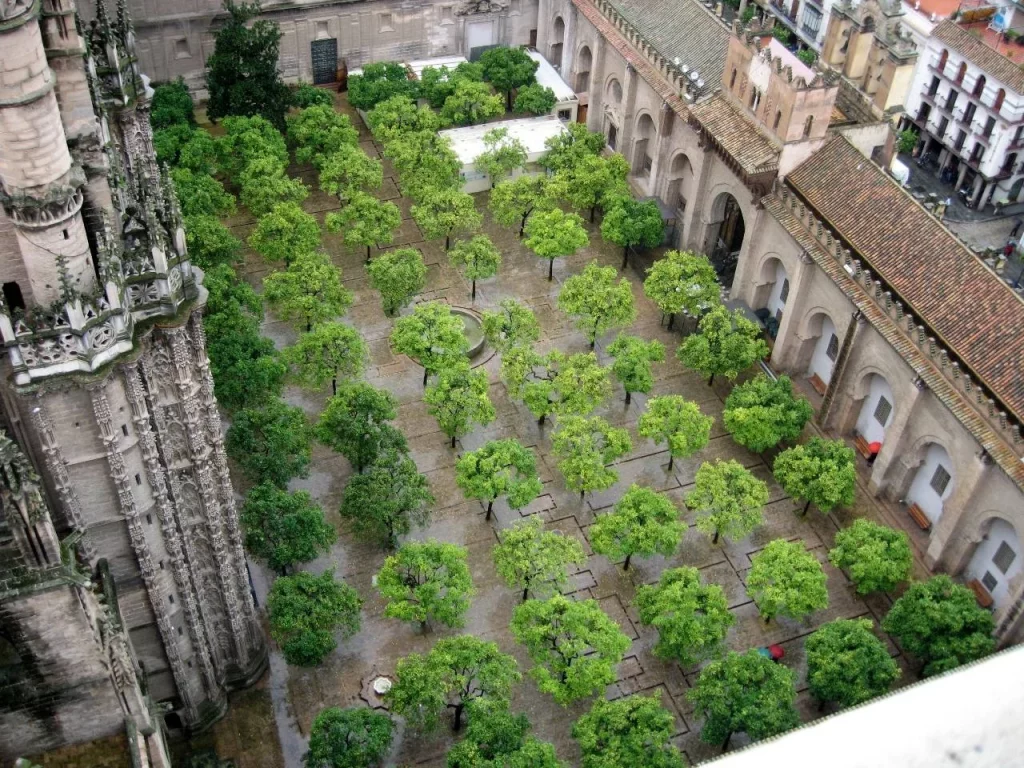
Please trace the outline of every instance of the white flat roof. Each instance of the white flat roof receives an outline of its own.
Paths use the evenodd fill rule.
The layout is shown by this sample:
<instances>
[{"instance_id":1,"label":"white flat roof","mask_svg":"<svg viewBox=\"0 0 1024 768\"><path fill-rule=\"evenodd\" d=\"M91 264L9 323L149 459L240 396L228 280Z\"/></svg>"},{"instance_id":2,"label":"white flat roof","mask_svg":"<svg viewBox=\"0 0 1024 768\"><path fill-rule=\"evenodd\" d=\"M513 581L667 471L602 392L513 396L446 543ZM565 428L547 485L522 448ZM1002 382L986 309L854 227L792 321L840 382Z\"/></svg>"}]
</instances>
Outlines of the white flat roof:
<instances>
[{"instance_id":1,"label":"white flat roof","mask_svg":"<svg viewBox=\"0 0 1024 768\"><path fill-rule=\"evenodd\" d=\"M565 125L556 116L547 115L537 117L495 122L440 131L438 134L449 139L453 149L464 166L475 162L476 158L485 151L484 135L494 129L507 128L509 137L518 139L525 147L528 155L538 155L546 150L546 140L566 132Z\"/></svg>"},{"instance_id":2,"label":"white flat roof","mask_svg":"<svg viewBox=\"0 0 1024 768\"><path fill-rule=\"evenodd\" d=\"M535 74L536 79L539 84L549 88L553 91L558 102L575 101L577 97L574 91L561 77L551 64L537 51L527 50L528 55L539 64Z\"/></svg>"},{"instance_id":3,"label":"white flat roof","mask_svg":"<svg viewBox=\"0 0 1024 768\"><path fill-rule=\"evenodd\" d=\"M464 56L459 55L455 56L438 57L407 62L407 66L413 71L418 80L423 70L428 67L433 67L438 68L445 66L451 70L463 63L469 62Z\"/></svg>"}]
</instances>

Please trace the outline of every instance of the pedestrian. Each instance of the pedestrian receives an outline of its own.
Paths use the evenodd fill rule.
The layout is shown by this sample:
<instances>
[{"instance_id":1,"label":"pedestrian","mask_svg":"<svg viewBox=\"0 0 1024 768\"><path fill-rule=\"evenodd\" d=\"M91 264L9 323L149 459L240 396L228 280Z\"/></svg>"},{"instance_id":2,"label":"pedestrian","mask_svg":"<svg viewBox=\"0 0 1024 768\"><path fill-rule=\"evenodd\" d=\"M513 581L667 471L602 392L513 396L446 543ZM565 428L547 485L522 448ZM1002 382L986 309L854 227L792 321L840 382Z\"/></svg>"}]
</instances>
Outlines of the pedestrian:
<instances>
[{"instance_id":1,"label":"pedestrian","mask_svg":"<svg viewBox=\"0 0 1024 768\"><path fill-rule=\"evenodd\" d=\"M1014 225L1009 235L1011 239L1016 238L1020 231L1024 220L1018 218L1014 220Z\"/></svg>"}]
</instances>

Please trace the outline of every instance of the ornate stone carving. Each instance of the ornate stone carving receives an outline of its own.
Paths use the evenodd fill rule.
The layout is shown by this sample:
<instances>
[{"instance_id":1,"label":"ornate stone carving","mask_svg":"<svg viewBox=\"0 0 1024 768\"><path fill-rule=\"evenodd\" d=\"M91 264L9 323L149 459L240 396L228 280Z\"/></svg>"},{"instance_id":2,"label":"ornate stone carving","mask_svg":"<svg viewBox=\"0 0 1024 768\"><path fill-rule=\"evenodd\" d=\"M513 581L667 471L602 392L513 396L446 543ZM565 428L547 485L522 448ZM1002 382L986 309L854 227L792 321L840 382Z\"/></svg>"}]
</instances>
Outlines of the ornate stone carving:
<instances>
[{"instance_id":1,"label":"ornate stone carving","mask_svg":"<svg viewBox=\"0 0 1024 768\"><path fill-rule=\"evenodd\" d=\"M508 0L466 0L457 7L456 14L461 16L479 14L499 13L507 10L509 6Z\"/></svg>"},{"instance_id":2,"label":"ornate stone carving","mask_svg":"<svg viewBox=\"0 0 1024 768\"><path fill-rule=\"evenodd\" d=\"M34 5L33 0L0 0L0 21L8 21L28 12Z\"/></svg>"}]
</instances>

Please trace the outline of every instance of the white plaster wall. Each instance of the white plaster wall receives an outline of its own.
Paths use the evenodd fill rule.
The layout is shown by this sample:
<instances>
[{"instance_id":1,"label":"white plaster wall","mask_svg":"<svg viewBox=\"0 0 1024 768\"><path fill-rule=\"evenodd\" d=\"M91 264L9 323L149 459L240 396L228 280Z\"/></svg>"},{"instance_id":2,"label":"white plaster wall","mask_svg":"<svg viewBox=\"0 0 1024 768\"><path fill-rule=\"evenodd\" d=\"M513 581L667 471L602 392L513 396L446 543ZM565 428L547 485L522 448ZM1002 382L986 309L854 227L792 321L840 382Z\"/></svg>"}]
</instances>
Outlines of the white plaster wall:
<instances>
[{"instance_id":1,"label":"white plaster wall","mask_svg":"<svg viewBox=\"0 0 1024 768\"><path fill-rule=\"evenodd\" d=\"M956 476L951 458L943 447L937 444L933 444L928 447L923 462L917 470L907 496L908 505L916 503L932 523L937 523L942 515L944 502L953 493L956 481ZM943 494L939 496L931 486L932 478L938 466L942 466L952 477Z\"/></svg>"},{"instance_id":2,"label":"white plaster wall","mask_svg":"<svg viewBox=\"0 0 1024 768\"><path fill-rule=\"evenodd\" d=\"M891 389L887 381L877 374L873 374L870 382L868 395L865 399L859 415L856 428L858 433L869 443L875 442L884 443L885 438L886 426L892 423L895 416L897 405ZM893 407L885 426L881 425L874 417L875 409L883 396L891 403Z\"/></svg>"},{"instance_id":3,"label":"white plaster wall","mask_svg":"<svg viewBox=\"0 0 1024 768\"><path fill-rule=\"evenodd\" d=\"M780 260L776 264L774 283L768 299L767 308L773 316L785 309L785 303L781 297L784 284L788 278L785 267Z\"/></svg>"},{"instance_id":4,"label":"white plaster wall","mask_svg":"<svg viewBox=\"0 0 1024 768\"><path fill-rule=\"evenodd\" d=\"M1020 539L1014 527L1003 519L994 519L986 537L978 546L966 570L967 578L981 581L987 571L998 580L995 588L990 591L997 609L1003 605L1009 596L1010 582L1021 573L1023 559L1020 554L1022 549ZM1017 554L1005 575L993 562L993 558L1003 541Z\"/></svg>"},{"instance_id":5,"label":"white plaster wall","mask_svg":"<svg viewBox=\"0 0 1024 768\"><path fill-rule=\"evenodd\" d=\"M834 364L827 354L828 343L832 335L838 336L834 324L827 315L822 318L821 334L816 343L812 354L810 366L808 371L808 375L816 375L827 385L831 380Z\"/></svg>"}]
</instances>

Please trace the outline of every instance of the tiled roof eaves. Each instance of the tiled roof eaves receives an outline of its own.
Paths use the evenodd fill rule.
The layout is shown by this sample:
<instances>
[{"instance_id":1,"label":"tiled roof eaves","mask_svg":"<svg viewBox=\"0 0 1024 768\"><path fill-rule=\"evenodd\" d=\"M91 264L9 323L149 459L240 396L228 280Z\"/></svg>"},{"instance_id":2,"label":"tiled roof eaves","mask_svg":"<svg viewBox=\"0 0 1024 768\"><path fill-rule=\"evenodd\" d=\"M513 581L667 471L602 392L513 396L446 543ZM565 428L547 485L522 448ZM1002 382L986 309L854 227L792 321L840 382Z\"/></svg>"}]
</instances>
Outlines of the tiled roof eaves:
<instances>
[{"instance_id":1,"label":"tiled roof eaves","mask_svg":"<svg viewBox=\"0 0 1024 768\"><path fill-rule=\"evenodd\" d=\"M960 54L991 76L1005 83L1019 93L1024 93L1024 72L1015 63L992 48L953 21L944 20L933 29L932 36Z\"/></svg>"},{"instance_id":2,"label":"tiled roof eaves","mask_svg":"<svg viewBox=\"0 0 1024 768\"><path fill-rule=\"evenodd\" d=\"M1019 487L1024 491L1024 465L1011 446L1001 439L976 411L949 383L941 373L897 327L835 259L823 251L819 243L800 223L774 194L762 198L762 204L810 256L815 262L846 294L862 314L922 379L928 387L978 441L994 460Z\"/></svg>"},{"instance_id":3,"label":"tiled roof eaves","mask_svg":"<svg viewBox=\"0 0 1024 768\"><path fill-rule=\"evenodd\" d=\"M705 129L711 138L717 143L743 168L744 172L751 176L778 170L779 153L772 144L760 134L747 118L736 110L720 92L710 98L702 101L690 108L690 113ZM757 159L750 159L751 149Z\"/></svg>"}]
</instances>

